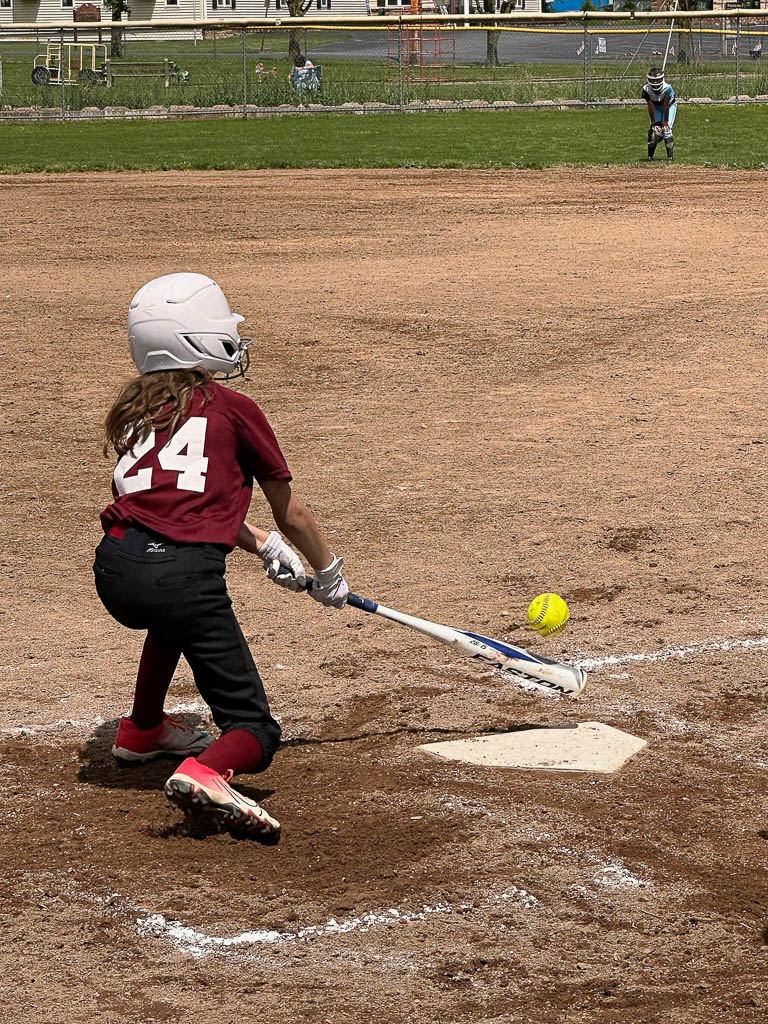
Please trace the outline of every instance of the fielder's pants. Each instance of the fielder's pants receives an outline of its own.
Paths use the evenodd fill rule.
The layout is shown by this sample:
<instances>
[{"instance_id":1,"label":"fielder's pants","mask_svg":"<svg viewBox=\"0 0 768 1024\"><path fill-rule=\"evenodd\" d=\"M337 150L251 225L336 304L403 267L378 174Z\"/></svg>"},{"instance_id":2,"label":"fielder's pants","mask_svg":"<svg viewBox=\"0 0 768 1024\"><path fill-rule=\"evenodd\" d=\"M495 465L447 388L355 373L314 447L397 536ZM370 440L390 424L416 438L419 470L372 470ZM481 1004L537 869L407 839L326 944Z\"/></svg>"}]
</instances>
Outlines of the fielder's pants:
<instances>
[{"instance_id":1,"label":"fielder's pants","mask_svg":"<svg viewBox=\"0 0 768 1024\"><path fill-rule=\"evenodd\" d=\"M669 128L665 135L667 137L672 134L672 130L676 117L677 107L677 103L675 102L670 105L668 116L668 122ZM663 105L654 104L654 112L655 122L663 123L665 114Z\"/></svg>"},{"instance_id":2,"label":"fielder's pants","mask_svg":"<svg viewBox=\"0 0 768 1024\"><path fill-rule=\"evenodd\" d=\"M130 629L147 630L158 646L181 651L192 669L199 692L211 710L214 722L222 732L245 728L261 742L265 759L259 770L267 769L280 742L281 729L271 714L261 678L233 610L224 579L226 551L220 546L208 544L179 544L139 527L130 527L122 538L105 536L95 552L94 571L97 593L111 616Z\"/></svg>"}]
</instances>

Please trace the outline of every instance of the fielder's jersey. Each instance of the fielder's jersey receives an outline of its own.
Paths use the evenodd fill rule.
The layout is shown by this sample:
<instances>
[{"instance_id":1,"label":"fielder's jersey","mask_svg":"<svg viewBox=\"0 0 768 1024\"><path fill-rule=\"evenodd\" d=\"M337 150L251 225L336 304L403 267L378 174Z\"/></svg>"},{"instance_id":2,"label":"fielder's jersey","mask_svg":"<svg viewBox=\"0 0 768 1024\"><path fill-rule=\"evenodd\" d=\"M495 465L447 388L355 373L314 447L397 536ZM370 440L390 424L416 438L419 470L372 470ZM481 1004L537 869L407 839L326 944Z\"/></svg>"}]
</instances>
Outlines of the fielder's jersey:
<instances>
[{"instance_id":1,"label":"fielder's jersey","mask_svg":"<svg viewBox=\"0 0 768 1024\"><path fill-rule=\"evenodd\" d=\"M669 98L670 107L676 100L676 96L674 88L667 82L665 88L657 94L653 92L647 82L642 89L642 98L650 102L658 107L663 107Z\"/></svg>"},{"instance_id":2,"label":"fielder's jersey","mask_svg":"<svg viewBox=\"0 0 768 1024\"><path fill-rule=\"evenodd\" d=\"M271 428L256 402L211 381L204 388L210 400L206 401L199 387L194 393L188 413L170 437L163 431L152 431L144 442L118 460L112 486L114 500L101 515L104 531L137 523L180 543L214 543L233 548L250 504L254 481L291 480L291 474Z\"/></svg>"}]
</instances>

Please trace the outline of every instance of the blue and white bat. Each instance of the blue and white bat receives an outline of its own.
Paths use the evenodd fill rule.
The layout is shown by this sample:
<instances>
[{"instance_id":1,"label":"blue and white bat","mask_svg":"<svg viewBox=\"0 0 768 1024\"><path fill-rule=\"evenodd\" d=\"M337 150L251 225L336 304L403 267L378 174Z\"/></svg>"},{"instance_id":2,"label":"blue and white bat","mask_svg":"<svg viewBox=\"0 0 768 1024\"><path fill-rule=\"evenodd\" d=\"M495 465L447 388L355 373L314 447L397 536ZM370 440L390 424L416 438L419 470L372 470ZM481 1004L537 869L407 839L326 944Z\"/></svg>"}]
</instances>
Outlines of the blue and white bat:
<instances>
[{"instance_id":1,"label":"blue and white bat","mask_svg":"<svg viewBox=\"0 0 768 1024\"><path fill-rule=\"evenodd\" d=\"M350 593L348 597L348 604L366 612L379 615L442 642L472 658L497 667L518 680L533 683L565 695L577 696L585 689L587 678L585 672L577 667L565 664L540 655L535 655L504 642L471 632L461 630L410 615L387 607L372 600Z\"/></svg>"}]
</instances>

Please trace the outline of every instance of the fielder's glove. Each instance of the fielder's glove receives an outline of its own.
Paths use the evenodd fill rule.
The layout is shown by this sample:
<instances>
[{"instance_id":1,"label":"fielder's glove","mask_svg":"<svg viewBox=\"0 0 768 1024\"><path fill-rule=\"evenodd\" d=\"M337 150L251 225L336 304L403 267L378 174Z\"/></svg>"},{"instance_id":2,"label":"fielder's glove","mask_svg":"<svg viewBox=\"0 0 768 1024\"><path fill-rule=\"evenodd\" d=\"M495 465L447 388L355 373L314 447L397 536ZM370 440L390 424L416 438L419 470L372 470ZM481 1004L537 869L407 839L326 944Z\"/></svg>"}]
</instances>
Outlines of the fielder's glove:
<instances>
[{"instance_id":1,"label":"fielder's glove","mask_svg":"<svg viewBox=\"0 0 768 1024\"><path fill-rule=\"evenodd\" d=\"M293 591L298 591L306 588L306 571L300 557L283 540L277 531L271 531L258 552L263 561L268 578L272 580L280 586Z\"/></svg>"},{"instance_id":2,"label":"fielder's glove","mask_svg":"<svg viewBox=\"0 0 768 1024\"><path fill-rule=\"evenodd\" d=\"M316 600L327 607L343 608L346 603L349 589L342 575L343 563L343 558L332 555L332 561L328 567L315 573L310 595Z\"/></svg>"},{"instance_id":3,"label":"fielder's glove","mask_svg":"<svg viewBox=\"0 0 768 1024\"><path fill-rule=\"evenodd\" d=\"M664 130L661 123L654 123L651 127L651 133L655 142L661 141L664 136Z\"/></svg>"}]
</instances>

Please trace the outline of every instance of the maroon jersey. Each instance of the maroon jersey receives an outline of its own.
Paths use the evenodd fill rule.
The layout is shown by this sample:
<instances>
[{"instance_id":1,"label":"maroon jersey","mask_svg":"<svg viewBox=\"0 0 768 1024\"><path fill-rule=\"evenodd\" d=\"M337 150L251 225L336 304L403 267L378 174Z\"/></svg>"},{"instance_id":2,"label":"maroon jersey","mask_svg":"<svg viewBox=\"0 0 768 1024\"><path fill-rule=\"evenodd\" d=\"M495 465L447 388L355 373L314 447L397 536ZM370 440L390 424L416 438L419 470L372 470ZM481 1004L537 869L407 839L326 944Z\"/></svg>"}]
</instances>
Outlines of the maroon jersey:
<instances>
[{"instance_id":1,"label":"maroon jersey","mask_svg":"<svg viewBox=\"0 0 768 1024\"><path fill-rule=\"evenodd\" d=\"M170 437L166 431L152 431L145 441L117 462L112 487L114 500L101 515L104 531L137 523L180 543L214 543L234 547L251 501L253 481L291 480L291 475L274 434L262 411L251 399L212 382L205 385L209 402L197 388L187 414Z\"/></svg>"}]
</instances>

